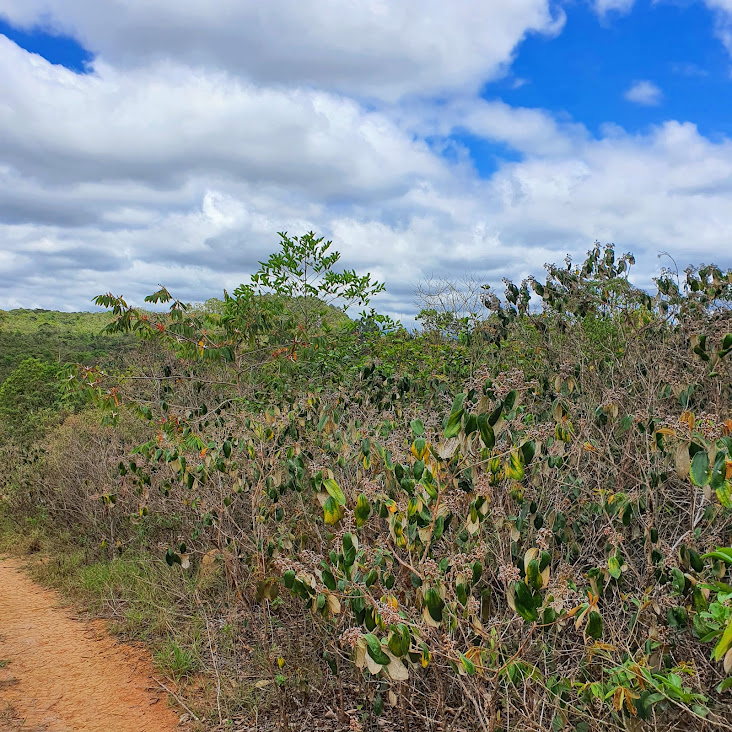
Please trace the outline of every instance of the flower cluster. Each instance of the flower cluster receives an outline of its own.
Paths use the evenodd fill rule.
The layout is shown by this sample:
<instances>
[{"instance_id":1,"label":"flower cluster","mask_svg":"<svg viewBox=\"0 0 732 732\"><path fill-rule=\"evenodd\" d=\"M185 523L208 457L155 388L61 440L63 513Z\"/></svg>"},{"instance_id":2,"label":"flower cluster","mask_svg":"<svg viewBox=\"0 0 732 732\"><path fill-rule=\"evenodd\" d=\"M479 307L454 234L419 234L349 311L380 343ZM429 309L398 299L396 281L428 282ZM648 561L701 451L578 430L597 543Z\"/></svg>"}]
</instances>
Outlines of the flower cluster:
<instances>
[{"instance_id":1,"label":"flower cluster","mask_svg":"<svg viewBox=\"0 0 732 732\"><path fill-rule=\"evenodd\" d=\"M434 582L440 578L441 573L437 562L431 558L426 558L421 567L424 578L430 582Z\"/></svg>"},{"instance_id":2,"label":"flower cluster","mask_svg":"<svg viewBox=\"0 0 732 732\"><path fill-rule=\"evenodd\" d=\"M556 425L552 422L543 422L537 425L533 425L528 429L527 438L536 442L542 443L546 443L550 438L554 438L556 433Z\"/></svg>"},{"instance_id":3,"label":"flower cluster","mask_svg":"<svg viewBox=\"0 0 732 732\"><path fill-rule=\"evenodd\" d=\"M504 399L512 390L521 391L535 386L535 382L527 381L524 373L520 368L516 368L503 372L499 373L492 383L492 389L498 399Z\"/></svg>"},{"instance_id":4,"label":"flower cluster","mask_svg":"<svg viewBox=\"0 0 732 732\"><path fill-rule=\"evenodd\" d=\"M484 364L477 369L472 376L472 378L467 382L466 386L470 389L475 389L480 394L482 394L485 383L491 376L491 370L489 364Z\"/></svg>"},{"instance_id":5,"label":"flower cluster","mask_svg":"<svg viewBox=\"0 0 732 732\"><path fill-rule=\"evenodd\" d=\"M356 647L363 636L361 629L357 627L348 628L341 636L340 641L341 644L352 648Z\"/></svg>"},{"instance_id":6,"label":"flower cluster","mask_svg":"<svg viewBox=\"0 0 732 732\"><path fill-rule=\"evenodd\" d=\"M577 579L573 569L567 565L560 565L557 569L555 577L550 582L547 588L547 596L552 598L550 606L555 612L559 613L569 610L582 602L582 598L581 594L571 587L569 583L575 583Z\"/></svg>"},{"instance_id":7,"label":"flower cluster","mask_svg":"<svg viewBox=\"0 0 732 732\"><path fill-rule=\"evenodd\" d=\"M453 514L460 514L464 512L470 500L470 496L463 491L458 489L443 493L441 500L444 506Z\"/></svg>"},{"instance_id":8,"label":"flower cluster","mask_svg":"<svg viewBox=\"0 0 732 732\"><path fill-rule=\"evenodd\" d=\"M543 551L549 549L553 535L552 530L546 527L542 527L538 532L536 542L538 548Z\"/></svg>"},{"instance_id":9,"label":"flower cluster","mask_svg":"<svg viewBox=\"0 0 732 732\"><path fill-rule=\"evenodd\" d=\"M617 531L611 527L606 527L603 532L608 542L614 546L616 546L622 542L623 538L622 534Z\"/></svg>"},{"instance_id":10,"label":"flower cluster","mask_svg":"<svg viewBox=\"0 0 732 732\"><path fill-rule=\"evenodd\" d=\"M491 484L491 475L485 472L481 472L476 480L474 484L474 490L477 495L489 500L492 498L493 491L493 487Z\"/></svg>"},{"instance_id":11,"label":"flower cluster","mask_svg":"<svg viewBox=\"0 0 732 732\"><path fill-rule=\"evenodd\" d=\"M387 598L383 597L376 603L376 610L379 616L386 626L399 623L403 622L403 619Z\"/></svg>"},{"instance_id":12,"label":"flower cluster","mask_svg":"<svg viewBox=\"0 0 732 732\"><path fill-rule=\"evenodd\" d=\"M513 582L517 582L521 580L521 572L515 565L503 564L499 566L498 575L498 579L502 581L507 585L511 585Z\"/></svg>"},{"instance_id":13,"label":"flower cluster","mask_svg":"<svg viewBox=\"0 0 732 732\"><path fill-rule=\"evenodd\" d=\"M713 441L723 436L724 432L724 425L718 421L713 414L703 413L696 417L695 429L703 435L705 439Z\"/></svg>"},{"instance_id":14,"label":"flower cluster","mask_svg":"<svg viewBox=\"0 0 732 732\"><path fill-rule=\"evenodd\" d=\"M377 482L372 480L367 479L363 481L361 487L361 491L367 498L374 501L383 490L381 484Z\"/></svg>"},{"instance_id":15,"label":"flower cluster","mask_svg":"<svg viewBox=\"0 0 732 732\"><path fill-rule=\"evenodd\" d=\"M559 366L558 374L564 381L570 377L574 376L575 372L575 365L570 362L564 362Z\"/></svg>"}]
</instances>

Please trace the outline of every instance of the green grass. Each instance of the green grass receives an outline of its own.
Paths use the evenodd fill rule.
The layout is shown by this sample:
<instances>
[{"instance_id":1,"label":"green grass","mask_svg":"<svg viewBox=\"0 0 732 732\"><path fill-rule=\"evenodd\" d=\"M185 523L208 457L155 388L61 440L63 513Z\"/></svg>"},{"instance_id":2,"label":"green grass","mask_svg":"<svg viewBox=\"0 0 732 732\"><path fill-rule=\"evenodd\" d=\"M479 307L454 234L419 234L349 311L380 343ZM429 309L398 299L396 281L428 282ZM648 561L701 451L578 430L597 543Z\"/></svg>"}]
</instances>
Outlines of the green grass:
<instances>
[{"instance_id":1,"label":"green grass","mask_svg":"<svg viewBox=\"0 0 732 732\"><path fill-rule=\"evenodd\" d=\"M154 660L156 665L167 674L171 675L174 681L178 682L183 678L198 670L200 666L196 651L182 646L172 638L168 638L154 654Z\"/></svg>"},{"instance_id":2,"label":"green grass","mask_svg":"<svg viewBox=\"0 0 732 732\"><path fill-rule=\"evenodd\" d=\"M19 527L0 507L0 552L27 557L29 575L42 585L56 589L63 597L91 615L109 619L111 632L127 640L140 640L150 647L155 663L161 672L177 682L201 668L201 660L207 652L205 620L197 614L193 601L195 586L193 580L149 555L130 553L111 559L99 559L93 552L72 543L72 536L50 535L44 521L38 519ZM0 661L0 668L7 662ZM30 546L33 554L27 554Z\"/></svg>"}]
</instances>

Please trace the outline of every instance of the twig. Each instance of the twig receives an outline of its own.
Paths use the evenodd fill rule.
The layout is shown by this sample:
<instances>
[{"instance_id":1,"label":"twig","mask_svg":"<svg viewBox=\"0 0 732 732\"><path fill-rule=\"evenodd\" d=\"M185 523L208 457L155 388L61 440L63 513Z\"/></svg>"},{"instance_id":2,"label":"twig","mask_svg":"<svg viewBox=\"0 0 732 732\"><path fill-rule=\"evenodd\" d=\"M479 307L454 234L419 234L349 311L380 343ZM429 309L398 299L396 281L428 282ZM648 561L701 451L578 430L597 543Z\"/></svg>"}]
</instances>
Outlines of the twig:
<instances>
[{"instance_id":1,"label":"twig","mask_svg":"<svg viewBox=\"0 0 732 732\"><path fill-rule=\"evenodd\" d=\"M203 612L205 621L209 648L213 664L216 677L216 701L219 720L219 724L223 726L223 719L220 700L221 696L221 683L217 660L213 647L208 618L204 610Z\"/></svg>"},{"instance_id":2,"label":"twig","mask_svg":"<svg viewBox=\"0 0 732 732\"><path fill-rule=\"evenodd\" d=\"M153 676L149 677L154 680L154 681L174 698L196 721L201 722L200 718L190 709L176 693L171 690L163 683Z\"/></svg>"}]
</instances>

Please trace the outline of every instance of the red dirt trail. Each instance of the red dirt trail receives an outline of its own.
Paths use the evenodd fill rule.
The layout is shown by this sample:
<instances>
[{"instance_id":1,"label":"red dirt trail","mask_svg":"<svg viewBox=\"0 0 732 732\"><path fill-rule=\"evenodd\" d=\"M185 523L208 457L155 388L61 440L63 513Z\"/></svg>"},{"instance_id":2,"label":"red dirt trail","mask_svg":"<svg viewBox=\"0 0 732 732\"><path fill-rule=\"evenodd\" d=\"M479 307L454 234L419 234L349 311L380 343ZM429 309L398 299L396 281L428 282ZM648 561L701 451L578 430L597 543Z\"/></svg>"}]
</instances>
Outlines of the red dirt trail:
<instances>
[{"instance_id":1,"label":"red dirt trail","mask_svg":"<svg viewBox=\"0 0 732 732\"><path fill-rule=\"evenodd\" d=\"M35 584L20 571L21 564L16 560L0 558L0 730L10 732L170 732L178 730L178 715L168 707L164 692L156 689L149 660L137 649L117 643L105 633L103 623L90 623L73 619L68 611L60 607L58 595Z\"/></svg>"}]
</instances>

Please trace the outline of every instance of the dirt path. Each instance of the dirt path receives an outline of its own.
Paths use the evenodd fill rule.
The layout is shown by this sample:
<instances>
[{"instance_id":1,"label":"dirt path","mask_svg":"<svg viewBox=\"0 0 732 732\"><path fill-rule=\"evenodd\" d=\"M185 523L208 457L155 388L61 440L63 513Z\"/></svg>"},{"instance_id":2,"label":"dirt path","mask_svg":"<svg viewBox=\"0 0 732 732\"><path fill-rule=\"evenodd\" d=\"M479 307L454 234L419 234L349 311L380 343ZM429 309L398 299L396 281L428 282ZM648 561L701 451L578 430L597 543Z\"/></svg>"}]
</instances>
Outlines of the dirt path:
<instances>
[{"instance_id":1,"label":"dirt path","mask_svg":"<svg viewBox=\"0 0 732 732\"><path fill-rule=\"evenodd\" d=\"M106 634L102 623L89 623L73 619L68 611L59 607L58 595L36 585L18 569L22 566L16 560L0 558L0 730L31 732L179 732L178 715L167 706L166 696L149 677L152 672L149 662L139 650L117 643Z\"/></svg>"}]
</instances>

